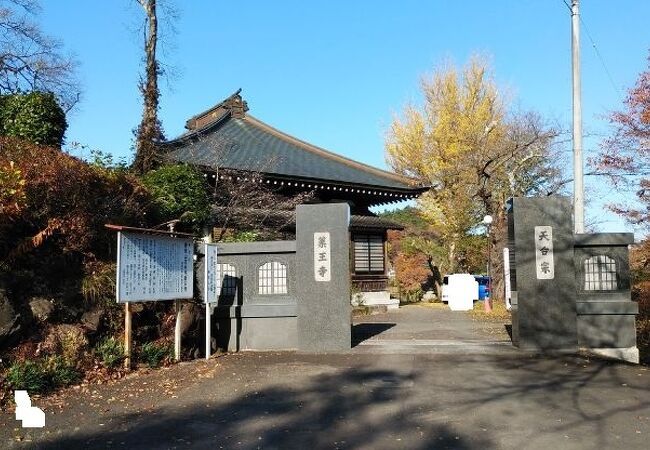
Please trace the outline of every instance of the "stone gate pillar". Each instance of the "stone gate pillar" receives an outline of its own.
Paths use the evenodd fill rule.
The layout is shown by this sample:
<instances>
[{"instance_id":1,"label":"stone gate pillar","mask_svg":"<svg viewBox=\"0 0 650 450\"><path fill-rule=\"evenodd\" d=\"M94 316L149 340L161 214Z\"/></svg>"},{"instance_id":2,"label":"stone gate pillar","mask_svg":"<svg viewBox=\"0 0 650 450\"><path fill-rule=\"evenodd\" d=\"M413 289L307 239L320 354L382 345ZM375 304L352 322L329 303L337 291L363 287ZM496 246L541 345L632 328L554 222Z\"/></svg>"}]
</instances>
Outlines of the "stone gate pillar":
<instances>
[{"instance_id":1,"label":"stone gate pillar","mask_svg":"<svg viewBox=\"0 0 650 450\"><path fill-rule=\"evenodd\" d=\"M508 215L508 228L511 269L513 343L520 348L534 350L557 350L576 351L578 346L577 332L576 289L574 266L574 248L572 210L572 205L568 198L560 197L547 197L543 198L514 198L510 201Z\"/></svg>"},{"instance_id":2,"label":"stone gate pillar","mask_svg":"<svg viewBox=\"0 0 650 450\"><path fill-rule=\"evenodd\" d=\"M298 345L299 351L320 352L349 350L351 346L350 262L349 243L349 225L350 217L349 204L336 204L299 205L296 210L296 274Z\"/></svg>"}]
</instances>

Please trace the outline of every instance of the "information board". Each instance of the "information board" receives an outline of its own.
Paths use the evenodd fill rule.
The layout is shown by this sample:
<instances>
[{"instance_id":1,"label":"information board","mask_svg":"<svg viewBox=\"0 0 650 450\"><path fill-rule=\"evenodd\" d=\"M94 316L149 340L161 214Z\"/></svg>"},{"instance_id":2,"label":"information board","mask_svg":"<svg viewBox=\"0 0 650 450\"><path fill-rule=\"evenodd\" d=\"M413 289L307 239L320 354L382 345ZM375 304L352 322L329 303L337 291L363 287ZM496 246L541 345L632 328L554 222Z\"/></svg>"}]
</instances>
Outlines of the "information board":
<instances>
[{"instance_id":1,"label":"information board","mask_svg":"<svg viewBox=\"0 0 650 450\"><path fill-rule=\"evenodd\" d=\"M120 231L118 235L117 271L116 289L118 302L133 302L184 299L193 298L193 240L189 238L177 238L132 232Z\"/></svg>"},{"instance_id":2,"label":"information board","mask_svg":"<svg viewBox=\"0 0 650 450\"><path fill-rule=\"evenodd\" d=\"M210 244L206 243L204 251L205 257L204 261L205 265L204 277L204 303L216 303L218 300L218 296L219 292L217 280L217 244Z\"/></svg>"}]
</instances>

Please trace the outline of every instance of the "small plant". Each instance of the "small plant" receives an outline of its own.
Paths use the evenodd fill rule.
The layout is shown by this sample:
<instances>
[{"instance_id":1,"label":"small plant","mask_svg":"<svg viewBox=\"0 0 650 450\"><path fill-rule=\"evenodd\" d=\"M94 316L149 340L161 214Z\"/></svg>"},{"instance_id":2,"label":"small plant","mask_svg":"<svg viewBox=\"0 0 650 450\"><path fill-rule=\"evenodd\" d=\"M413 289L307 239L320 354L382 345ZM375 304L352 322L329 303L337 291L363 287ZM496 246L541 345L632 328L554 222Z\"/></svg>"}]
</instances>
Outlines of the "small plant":
<instances>
[{"instance_id":1,"label":"small plant","mask_svg":"<svg viewBox=\"0 0 650 450\"><path fill-rule=\"evenodd\" d=\"M6 378L9 385L14 389L25 390L36 393L43 392L47 390L49 382L47 373L42 364L38 361L33 361L27 360L25 361L16 362L10 366Z\"/></svg>"},{"instance_id":2,"label":"small plant","mask_svg":"<svg viewBox=\"0 0 650 450\"><path fill-rule=\"evenodd\" d=\"M49 384L52 389L59 387L67 386L75 383L79 381L81 377L79 372L74 365L69 363L62 356L55 356L47 357L42 363L49 378L50 383Z\"/></svg>"},{"instance_id":3,"label":"small plant","mask_svg":"<svg viewBox=\"0 0 650 450\"><path fill-rule=\"evenodd\" d=\"M85 269L86 273L81 281L81 293L87 305L96 304L104 304L114 300L115 290L115 276L116 266L113 264L105 264L96 263L88 265Z\"/></svg>"},{"instance_id":4,"label":"small plant","mask_svg":"<svg viewBox=\"0 0 650 450\"><path fill-rule=\"evenodd\" d=\"M63 332L60 337L62 352L62 358L68 366L74 366L80 363L86 353L88 345L88 341L81 330L75 329L68 329Z\"/></svg>"},{"instance_id":5,"label":"small plant","mask_svg":"<svg viewBox=\"0 0 650 450\"><path fill-rule=\"evenodd\" d=\"M101 360L104 365L109 368L115 368L122 362L125 356L123 347L120 341L112 337L105 339L95 348L95 353Z\"/></svg>"},{"instance_id":6,"label":"small plant","mask_svg":"<svg viewBox=\"0 0 650 450\"><path fill-rule=\"evenodd\" d=\"M140 360L148 365L149 367L154 368L160 366L165 359L171 359L172 353L172 346L169 344L161 344L150 342L142 345L140 352Z\"/></svg>"},{"instance_id":7,"label":"small plant","mask_svg":"<svg viewBox=\"0 0 650 450\"><path fill-rule=\"evenodd\" d=\"M44 354L53 355L60 355L68 366L80 366L84 359L88 346L88 341L84 334L83 330L80 326L67 324L61 324L51 327L43 343L42 348Z\"/></svg>"},{"instance_id":8,"label":"small plant","mask_svg":"<svg viewBox=\"0 0 650 450\"><path fill-rule=\"evenodd\" d=\"M44 393L56 388L70 385L80 381L81 375L74 365L69 364L60 356L51 356L43 359L19 361L12 364L7 373L7 383L14 389L26 390L35 393Z\"/></svg>"}]
</instances>

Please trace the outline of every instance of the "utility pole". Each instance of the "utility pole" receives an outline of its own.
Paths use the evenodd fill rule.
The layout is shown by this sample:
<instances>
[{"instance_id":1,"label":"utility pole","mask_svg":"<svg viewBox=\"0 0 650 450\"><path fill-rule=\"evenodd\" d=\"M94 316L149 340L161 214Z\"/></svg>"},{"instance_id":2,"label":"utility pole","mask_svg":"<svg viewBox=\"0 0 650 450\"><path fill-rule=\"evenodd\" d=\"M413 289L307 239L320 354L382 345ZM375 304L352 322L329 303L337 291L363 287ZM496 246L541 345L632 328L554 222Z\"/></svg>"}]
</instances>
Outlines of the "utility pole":
<instances>
[{"instance_id":1,"label":"utility pole","mask_svg":"<svg viewBox=\"0 0 650 450\"><path fill-rule=\"evenodd\" d=\"M579 14L579 0L572 0L571 8L572 24L572 64L573 84L572 88L573 96L573 154L574 176L574 225L576 234L584 233L584 180L583 176L582 131L581 90L580 63Z\"/></svg>"}]
</instances>

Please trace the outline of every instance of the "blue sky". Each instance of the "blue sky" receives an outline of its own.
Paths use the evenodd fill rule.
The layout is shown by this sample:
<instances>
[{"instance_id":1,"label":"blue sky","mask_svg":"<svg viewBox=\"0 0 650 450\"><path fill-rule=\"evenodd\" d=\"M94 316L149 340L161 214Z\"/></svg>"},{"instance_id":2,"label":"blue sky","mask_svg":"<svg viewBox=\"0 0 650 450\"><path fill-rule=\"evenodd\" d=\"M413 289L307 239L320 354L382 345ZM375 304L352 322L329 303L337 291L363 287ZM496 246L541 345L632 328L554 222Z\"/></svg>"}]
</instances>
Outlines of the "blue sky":
<instances>
[{"instance_id":1,"label":"blue sky","mask_svg":"<svg viewBox=\"0 0 650 450\"><path fill-rule=\"evenodd\" d=\"M498 81L516 96L516 103L569 127L571 118L570 14L563 0L514 0L482 1L404 0L399 3L379 0L265 1L175 0L180 15L175 34L167 32L163 61L175 68L176 76L162 83L161 118L168 138L182 134L185 120L241 88L252 115L288 133L351 158L384 168L384 134L393 116L407 101L419 101L419 79L447 60L462 64L474 53L490 55ZM86 1L76 0L44 0L40 20L45 31L61 40L80 62L79 75L85 92L81 103L69 118L67 139L120 156L131 157L132 130L139 121L141 106L137 86L141 57L141 35L137 30L141 14L134 0ZM597 150L599 136L607 132L605 115L622 104L622 96L645 66L650 42L647 21L650 16L650 2L627 0L582 0L581 11L585 26L582 30L583 107L585 132L596 136L585 139L586 154ZM603 210L603 204L621 197L596 177L587 180L587 195L593 197L587 215L605 231L628 229L622 221ZM593 38L613 80L613 84L586 33Z\"/></svg>"}]
</instances>

